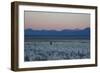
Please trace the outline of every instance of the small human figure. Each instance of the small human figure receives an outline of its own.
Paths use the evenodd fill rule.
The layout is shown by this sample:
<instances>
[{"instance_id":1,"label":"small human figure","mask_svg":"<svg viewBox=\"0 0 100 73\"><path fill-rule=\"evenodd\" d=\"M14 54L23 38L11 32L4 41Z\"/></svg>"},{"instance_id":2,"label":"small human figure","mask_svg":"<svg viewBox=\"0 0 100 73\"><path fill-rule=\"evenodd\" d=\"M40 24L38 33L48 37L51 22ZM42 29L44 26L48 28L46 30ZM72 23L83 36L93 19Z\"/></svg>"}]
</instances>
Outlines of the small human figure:
<instances>
[{"instance_id":1,"label":"small human figure","mask_svg":"<svg viewBox=\"0 0 100 73\"><path fill-rule=\"evenodd\" d=\"M50 45L52 45L52 41L50 41Z\"/></svg>"}]
</instances>

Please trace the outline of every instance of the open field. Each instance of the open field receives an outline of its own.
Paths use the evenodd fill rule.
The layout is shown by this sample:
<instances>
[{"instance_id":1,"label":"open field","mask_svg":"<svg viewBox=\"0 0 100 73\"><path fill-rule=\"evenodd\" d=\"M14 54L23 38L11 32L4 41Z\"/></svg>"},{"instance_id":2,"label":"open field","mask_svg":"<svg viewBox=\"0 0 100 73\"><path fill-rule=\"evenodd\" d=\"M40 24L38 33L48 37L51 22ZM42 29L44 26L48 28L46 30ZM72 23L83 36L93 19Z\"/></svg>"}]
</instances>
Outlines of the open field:
<instances>
[{"instance_id":1,"label":"open field","mask_svg":"<svg viewBox=\"0 0 100 73\"><path fill-rule=\"evenodd\" d=\"M34 39L25 41L24 46L24 61L40 61L55 60L62 60L67 59L65 60L74 59L83 59L90 58L90 40L84 39L78 39L70 40L72 39L64 40L37 40Z\"/></svg>"}]
</instances>

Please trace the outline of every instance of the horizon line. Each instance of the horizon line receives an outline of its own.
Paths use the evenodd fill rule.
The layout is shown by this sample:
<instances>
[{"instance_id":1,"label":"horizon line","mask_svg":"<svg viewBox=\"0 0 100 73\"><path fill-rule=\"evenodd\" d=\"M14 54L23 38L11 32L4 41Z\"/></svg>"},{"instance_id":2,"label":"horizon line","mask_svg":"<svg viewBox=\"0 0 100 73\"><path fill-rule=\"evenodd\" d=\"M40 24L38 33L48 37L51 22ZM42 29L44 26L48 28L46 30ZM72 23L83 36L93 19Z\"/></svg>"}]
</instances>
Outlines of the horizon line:
<instances>
[{"instance_id":1,"label":"horizon line","mask_svg":"<svg viewBox=\"0 0 100 73\"><path fill-rule=\"evenodd\" d=\"M34 31L34 30L41 31L58 31L71 30L81 30L90 29L90 27L86 27L86 28L81 29L75 28L77 29L63 29L59 30L55 29L36 29L28 28L23 30L27 30L30 29Z\"/></svg>"}]
</instances>

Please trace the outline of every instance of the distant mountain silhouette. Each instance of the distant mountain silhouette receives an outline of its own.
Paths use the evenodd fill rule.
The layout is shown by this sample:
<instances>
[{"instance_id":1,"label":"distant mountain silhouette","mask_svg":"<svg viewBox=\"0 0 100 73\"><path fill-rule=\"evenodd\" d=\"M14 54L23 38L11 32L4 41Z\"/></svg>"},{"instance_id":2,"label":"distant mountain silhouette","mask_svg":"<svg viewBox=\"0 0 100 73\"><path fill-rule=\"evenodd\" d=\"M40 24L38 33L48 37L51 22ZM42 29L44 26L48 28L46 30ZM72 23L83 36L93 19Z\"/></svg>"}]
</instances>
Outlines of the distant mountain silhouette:
<instances>
[{"instance_id":1,"label":"distant mountain silhouette","mask_svg":"<svg viewBox=\"0 0 100 73\"><path fill-rule=\"evenodd\" d=\"M25 37L29 37L28 36L30 37L39 36L48 36L55 37L53 36L59 37L63 37L61 36L68 37L72 36L75 37L73 36L78 37L84 37L89 38L90 36L90 28L87 28L83 29L78 29L70 30L72 29L68 30L70 29L65 29L60 31L54 30L40 30L26 29L24 30L25 34L24 32Z\"/></svg>"},{"instance_id":2,"label":"distant mountain silhouette","mask_svg":"<svg viewBox=\"0 0 100 73\"><path fill-rule=\"evenodd\" d=\"M60 31L54 30L39 30L25 29L24 31L26 36L27 35L90 35L90 28L86 28L82 30L73 30L65 29Z\"/></svg>"}]
</instances>

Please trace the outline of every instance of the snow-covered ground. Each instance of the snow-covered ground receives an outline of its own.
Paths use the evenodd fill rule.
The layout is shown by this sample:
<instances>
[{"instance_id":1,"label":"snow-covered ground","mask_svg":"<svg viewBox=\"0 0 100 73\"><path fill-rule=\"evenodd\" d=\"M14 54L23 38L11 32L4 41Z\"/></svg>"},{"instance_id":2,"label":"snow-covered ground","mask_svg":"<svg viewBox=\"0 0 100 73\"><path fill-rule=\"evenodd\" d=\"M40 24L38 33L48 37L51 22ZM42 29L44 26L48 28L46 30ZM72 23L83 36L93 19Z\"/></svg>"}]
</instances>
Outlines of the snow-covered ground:
<instances>
[{"instance_id":1,"label":"snow-covered ground","mask_svg":"<svg viewBox=\"0 0 100 73\"><path fill-rule=\"evenodd\" d=\"M27 61L39 61L54 60L60 60L67 59L65 60L72 59L81 59L90 58L90 41L88 40L84 40L80 39L82 40L58 40L56 41L52 40L48 40L44 41L44 40L41 41L37 40L25 41L24 46L24 60Z\"/></svg>"}]
</instances>

